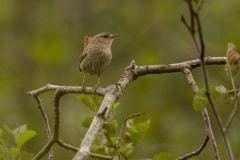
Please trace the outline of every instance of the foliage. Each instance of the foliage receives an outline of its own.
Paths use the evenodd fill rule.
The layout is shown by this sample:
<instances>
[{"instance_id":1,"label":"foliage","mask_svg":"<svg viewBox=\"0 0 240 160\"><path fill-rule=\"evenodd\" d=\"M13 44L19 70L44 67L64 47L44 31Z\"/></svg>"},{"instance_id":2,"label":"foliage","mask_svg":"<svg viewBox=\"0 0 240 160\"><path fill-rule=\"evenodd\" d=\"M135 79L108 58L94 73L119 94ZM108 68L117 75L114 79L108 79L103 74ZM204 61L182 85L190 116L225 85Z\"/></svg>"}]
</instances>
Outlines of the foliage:
<instances>
[{"instance_id":1,"label":"foliage","mask_svg":"<svg viewBox=\"0 0 240 160\"><path fill-rule=\"evenodd\" d=\"M200 89L200 90L196 92L193 98L193 107L195 111L201 111L201 110L209 105L209 102L206 96L204 89ZM218 97L227 93L227 90L225 86L221 85L220 86L216 86L211 88L211 93L210 93L214 99L218 98Z\"/></svg>"},{"instance_id":2,"label":"foliage","mask_svg":"<svg viewBox=\"0 0 240 160\"><path fill-rule=\"evenodd\" d=\"M118 130L119 126L117 120L110 118L104 123L102 130L99 135L95 141L92 148L92 152L104 155L108 155L116 158L116 157L120 156L129 157L131 154L134 148L144 136L148 130L150 124L150 120L146 120L145 122L138 123L134 123L134 121L132 118L127 120L122 126L120 130L124 130L124 132L120 134ZM94 95L80 95L76 97L81 100L91 111L95 112L97 107L100 103L102 99L101 97ZM93 117L87 116L84 121L83 120L82 126L88 128L91 123ZM117 103L114 104L113 109L114 111L121 104L117 102Z\"/></svg>"},{"instance_id":3,"label":"foliage","mask_svg":"<svg viewBox=\"0 0 240 160\"><path fill-rule=\"evenodd\" d=\"M197 91L194 96L193 99L193 107L195 111L200 111L204 108L209 104L208 100L205 94L205 92L202 88L202 90Z\"/></svg>"},{"instance_id":4,"label":"foliage","mask_svg":"<svg viewBox=\"0 0 240 160\"><path fill-rule=\"evenodd\" d=\"M12 130L6 126L4 126L2 130L0 127L0 160L28 160L34 155L22 149L23 145L30 140L36 135L36 132L31 130L27 130L27 125L23 124L25 125L20 126L13 130ZM7 136L10 136L11 140L7 140ZM13 140L13 143L10 141Z\"/></svg>"}]
</instances>

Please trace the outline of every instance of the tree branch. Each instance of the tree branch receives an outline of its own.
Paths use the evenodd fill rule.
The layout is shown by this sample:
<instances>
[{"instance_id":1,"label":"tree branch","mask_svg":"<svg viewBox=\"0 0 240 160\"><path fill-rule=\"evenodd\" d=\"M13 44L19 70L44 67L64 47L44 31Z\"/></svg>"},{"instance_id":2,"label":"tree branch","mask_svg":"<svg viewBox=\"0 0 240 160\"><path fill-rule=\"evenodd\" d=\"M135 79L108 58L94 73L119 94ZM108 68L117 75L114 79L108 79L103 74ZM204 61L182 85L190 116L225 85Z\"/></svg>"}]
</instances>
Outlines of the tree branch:
<instances>
[{"instance_id":1,"label":"tree branch","mask_svg":"<svg viewBox=\"0 0 240 160\"><path fill-rule=\"evenodd\" d=\"M240 89L238 89L237 93L234 93L235 97L234 96L234 101L233 108L229 116L225 125L223 129L224 133L227 134L229 128L234 118L235 117L239 107L238 108L240 93Z\"/></svg>"},{"instance_id":2,"label":"tree branch","mask_svg":"<svg viewBox=\"0 0 240 160\"><path fill-rule=\"evenodd\" d=\"M78 151L73 159L76 160L84 160L91 156L90 149L97 135L103 124L108 116L113 104L119 99L125 89L131 82L139 77L150 74L158 74L176 72L181 72L185 66L189 66L192 68L196 68L202 65L199 59L192 60L173 64L155 65L137 66L133 60L128 67L126 67L121 77L118 82L114 85L110 85L106 88L99 88L95 91L93 87L86 87L84 92L87 94L96 94L104 97L102 102L97 113L92 122L82 142ZM36 160L40 157L47 153L53 144L59 142L59 122L60 124L59 118L60 114L59 103L62 96L66 94L73 93L82 93L83 91L81 87L77 86L61 86L49 84L33 91L29 91L27 94L34 97L44 93L51 90L55 91L54 104L55 115L54 134L52 138L34 158ZM226 63L226 57L205 57L204 61L206 65L221 65Z\"/></svg>"},{"instance_id":3,"label":"tree branch","mask_svg":"<svg viewBox=\"0 0 240 160\"><path fill-rule=\"evenodd\" d=\"M201 112L204 124L205 132L207 137L205 140L207 144L208 138L209 138L211 142L214 153L216 159L219 159L219 154L216 141L213 133L211 125L210 118L208 114L208 112L206 108L204 108ZM196 83L192 74L189 66L187 66L183 68L183 72L186 77L187 80L191 87L193 92L196 93L199 89ZM205 141L200 148L195 151L194 151L191 153L186 155L187 158L190 154L192 156L196 155L199 155L205 146Z\"/></svg>"},{"instance_id":4,"label":"tree branch","mask_svg":"<svg viewBox=\"0 0 240 160\"><path fill-rule=\"evenodd\" d=\"M49 140L51 139L52 135L50 127L48 118L46 113L45 112L44 108L42 106L41 101L38 95L34 95L34 97L37 103L37 106L39 109L43 118L45 127L47 133L48 139ZM49 154L49 158L48 158L49 160L53 159L53 151L54 150L50 149Z\"/></svg>"},{"instance_id":5,"label":"tree branch","mask_svg":"<svg viewBox=\"0 0 240 160\"><path fill-rule=\"evenodd\" d=\"M205 56L205 47L202 30L201 23L199 16L199 10L200 10L202 6L202 3L200 7L199 5L195 11L193 5L194 2L191 0L186 0L190 13L190 17L191 17L189 21L190 24L196 24L196 26L194 25L190 25L190 30L197 30L197 32L190 32L195 45L201 60L202 66L202 71L204 80L205 88L205 93L207 97L212 110L217 122L217 124L219 128L224 141L225 146L227 151L228 156L230 160L234 160L234 158L230 144L228 139L225 133L224 132L223 127L220 116L219 115L217 111L217 109L212 97L210 90L208 76L207 72L206 65L204 62ZM220 157L218 152L219 151L215 152L215 159L218 160L220 159ZM189 25L186 25L187 24L186 21L183 21L186 27L189 31ZM195 40L198 38L198 41ZM211 141L211 137L209 137L210 139Z\"/></svg>"},{"instance_id":6,"label":"tree branch","mask_svg":"<svg viewBox=\"0 0 240 160\"><path fill-rule=\"evenodd\" d=\"M208 136L206 136L204 141L198 149L190 153L185 154L185 155L178 158L177 160L185 160L194 156L198 156L203 150L206 146L209 139Z\"/></svg>"}]
</instances>

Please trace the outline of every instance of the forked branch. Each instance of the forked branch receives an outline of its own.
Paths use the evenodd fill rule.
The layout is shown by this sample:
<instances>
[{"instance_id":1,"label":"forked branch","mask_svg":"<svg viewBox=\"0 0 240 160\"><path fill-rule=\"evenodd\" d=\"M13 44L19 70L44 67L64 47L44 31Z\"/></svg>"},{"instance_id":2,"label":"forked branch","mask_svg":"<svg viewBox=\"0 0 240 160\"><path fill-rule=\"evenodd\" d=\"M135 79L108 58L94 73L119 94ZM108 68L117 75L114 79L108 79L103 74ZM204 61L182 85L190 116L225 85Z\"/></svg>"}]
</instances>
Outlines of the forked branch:
<instances>
[{"instance_id":1,"label":"forked branch","mask_svg":"<svg viewBox=\"0 0 240 160\"><path fill-rule=\"evenodd\" d=\"M110 85L106 88L99 88L95 90L91 87L86 87L85 92L86 94L90 94L94 93L105 97L103 100L97 114L94 118L87 132L84 137L79 149L78 149L77 153L73 159L76 160L84 160L93 154L89 151L97 135L103 124L108 117L112 106L120 97L127 86L133 81L142 76L152 74L157 74L177 72L182 72L184 67L189 66L194 69L201 66L201 60L197 59L179 63L171 64L155 65L137 66L133 60L128 67L127 66L118 82L114 85ZM59 122L60 114L60 104L60 100L63 95L75 93L82 93L82 88L78 86L60 86L50 84L33 91L28 92L28 94L34 97L39 96L44 93L51 90L55 91L54 107L55 121L53 135L51 139L48 142L42 149L34 158L34 160L37 160L47 153L54 143L58 143L58 144L71 150L75 150L75 147L69 147L69 145L64 143L63 144L59 137L60 120ZM222 65L226 63L226 57L204 57L204 63L208 65Z\"/></svg>"}]
</instances>

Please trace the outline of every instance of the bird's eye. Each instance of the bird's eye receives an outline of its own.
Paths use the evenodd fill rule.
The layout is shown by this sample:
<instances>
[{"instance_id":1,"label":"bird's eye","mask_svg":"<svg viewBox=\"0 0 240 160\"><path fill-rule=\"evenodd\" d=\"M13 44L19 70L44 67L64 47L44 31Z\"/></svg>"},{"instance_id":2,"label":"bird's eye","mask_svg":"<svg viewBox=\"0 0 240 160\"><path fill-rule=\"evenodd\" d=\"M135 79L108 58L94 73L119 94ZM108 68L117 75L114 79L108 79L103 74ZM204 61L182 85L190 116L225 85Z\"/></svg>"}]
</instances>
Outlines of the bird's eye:
<instances>
[{"instance_id":1,"label":"bird's eye","mask_svg":"<svg viewBox=\"0 0 240 160\"><path fill-rule=\"evenodd\" d=\"M102 37L104 38L108 38L108 35L103 35Z\"/></svg>"}]
</instances>

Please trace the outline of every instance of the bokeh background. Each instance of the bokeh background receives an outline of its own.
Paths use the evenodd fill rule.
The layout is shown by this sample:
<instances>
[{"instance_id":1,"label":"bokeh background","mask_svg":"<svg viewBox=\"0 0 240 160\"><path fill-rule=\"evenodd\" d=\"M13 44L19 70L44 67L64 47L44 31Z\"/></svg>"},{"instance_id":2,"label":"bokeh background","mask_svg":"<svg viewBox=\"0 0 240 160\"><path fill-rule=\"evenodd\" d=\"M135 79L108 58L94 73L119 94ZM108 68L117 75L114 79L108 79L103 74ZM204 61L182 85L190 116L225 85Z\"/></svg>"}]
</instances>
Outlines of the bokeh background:
<instances>
[{"instance_id":1,"label":"bokeh background","mask_svg":"<svg viewBox=\"0 0 240 160\"><path fill-rule=\"evenodd\" d=\"M29 0L0 0L0 115L0 127L6 125L13 129L23 124L27 124L29 129L37 131L37 136L25 145L25 149L36 154L47 140L42 118L34 100L25 93L30 90L36 89L50 83L60 85L81 85L83 75L78 71L77 62L83 48L83 37L87 35L91 36L103 31L121 34L119 38L115 39L112 46L113 58L111 65L104 73L101 78L101 86L105 87L109 84L113 84L119 79L124 68L134 59L137 65L160 64L174 63L197 58L197 54L190 36L180 19L182 14L188 19L188 10L184 1L169 0L165 1L153 0L148 1L142 0L123 0L119 1L105 0L98 1L94 0L50 0L33 1ZM125 117L133 113L146 112L144 116L136 118L137 123L151 118L151 125L149 131L141 142L135 149L132 157L139 158L151 158L153 154L161 152L172 152L181 155L198 147L204 138L203 124L200 113L196 112L192 109L192 102L193 94L182 73L173 73L171 74L151 75L139 78L128 87L119 101L121 105L114 115L120 122ZM205 1L201 14L201 17L207 56L225 56L227 42L231 41L240 47L240 23L238 22L240 17L239 0L228 2L224 0ZM86 130L80 125L85 115L94 115L76 98L75 94L65 96L62 100L61 136L63 140L74 145L78 146ZM224 66L208 66L211 86L224 85L230 88L230 83L224 71ZM229 133L230 140L236 157L240 158L239 147L240 142L239 129L240 118L238 114ZM52 123L53 114L52 110L53 92L42 94L41 98ZM211 110L209 108L222 159L227 158L219 130L216 126L216 122L212 116ZM55 145L55 159L71 159L75 154ZM224 121L231 108L224 99L217 101L219 111ZM209 144L201 155L199 159L214 159L211 148ZM199 86L203 88L203 81L200 69L195 69L193 73ZM95 76L87 76L87 86L93 86L97 80Z\"/></svg>"}]
</instances>

